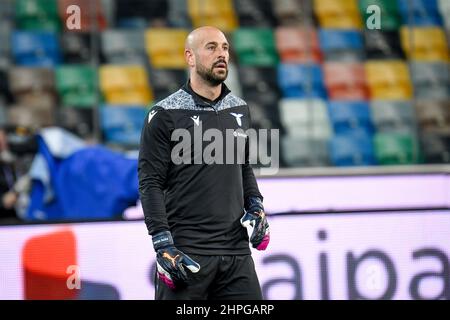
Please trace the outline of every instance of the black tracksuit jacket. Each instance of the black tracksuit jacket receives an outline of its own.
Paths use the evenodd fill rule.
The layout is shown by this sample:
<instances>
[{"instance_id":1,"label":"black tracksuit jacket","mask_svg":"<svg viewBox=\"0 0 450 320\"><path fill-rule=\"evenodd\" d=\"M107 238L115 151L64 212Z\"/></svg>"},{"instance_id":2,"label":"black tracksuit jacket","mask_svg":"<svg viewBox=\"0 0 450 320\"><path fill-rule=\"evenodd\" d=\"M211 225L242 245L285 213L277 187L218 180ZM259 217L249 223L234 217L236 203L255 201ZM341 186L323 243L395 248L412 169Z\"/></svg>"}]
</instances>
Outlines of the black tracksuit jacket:
<instances>
[{"instance_id":1,"label":"black tracksuit jacket","mask_svg":"<svg viewBox=\"0 0 450 320\"><path fill-rule=\"evenodd\" d=\"M250 126L250 115L248 106L243 100L231 94L228 88L223 83L221 94L214 102L195 94L188 82L178 91L154 105L145 120L141 137L138 167L140 196L144 212L146 225L150 235L167 230L171 231L176 247L184 252L201 255L239 255L250 254L247 231L239 222L244 212L244 199L252 195L264 199L259 191L253 171L248 161L248 138L243 135L234 135L234 145L238 145L237 139L245 139L244 148L240 148L242 159L240 163L228 164L207 163L195 164L194 139L191 139L191 164L175 164L171 159L172 148L180 141L171 141L172 134L175 129L186 129L193 135L194 126L201 123L203 132L211 128L219 129L225 142L226 129L240 129L247 130ZM202 141L202 151L211 141Z\"/></svg>"}]
</instances>

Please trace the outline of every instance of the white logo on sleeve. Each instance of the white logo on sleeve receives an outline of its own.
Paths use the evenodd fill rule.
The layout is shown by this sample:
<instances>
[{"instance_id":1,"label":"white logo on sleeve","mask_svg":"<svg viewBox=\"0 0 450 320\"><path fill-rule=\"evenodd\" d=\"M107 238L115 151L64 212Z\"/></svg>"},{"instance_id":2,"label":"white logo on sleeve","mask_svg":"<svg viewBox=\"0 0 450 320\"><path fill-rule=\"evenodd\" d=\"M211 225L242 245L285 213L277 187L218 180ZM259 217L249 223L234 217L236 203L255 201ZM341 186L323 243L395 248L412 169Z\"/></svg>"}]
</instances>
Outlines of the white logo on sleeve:
<instances>
[{"instance_id":1,"label":"white logo on sleeve","mask_svg":"<svg viewBox=\"0 0 450 320\"><path fill-rule=\"evenodd\" d=\"M241 126L242 126L242 122L241 118L243 115L244 114L231 113L230 114L234 116L236 120L238 125Z\"/></svg>"},{"instance_id":2,"label":"white logo on sleeve","mask_svg":"<svg viewBox=\"0 0 450 320\"><path fill-rule=\"evenodd\" d=\"M148 120L148 122L149 124L154 115L157 115L155 114L159 111L153 110L149 113Z\"/></svg>"},{"instance_id":3,"label":"white logo on sleeve","mask_svg":"<svg viewBox=\"0 0 450 320\"><path fill-rule=\"evenodd\" d=\"M198 127L199 125L199 120L200 120L198 115L194 116L191 117L191 118Z\"/></svg>"}]
</instances>

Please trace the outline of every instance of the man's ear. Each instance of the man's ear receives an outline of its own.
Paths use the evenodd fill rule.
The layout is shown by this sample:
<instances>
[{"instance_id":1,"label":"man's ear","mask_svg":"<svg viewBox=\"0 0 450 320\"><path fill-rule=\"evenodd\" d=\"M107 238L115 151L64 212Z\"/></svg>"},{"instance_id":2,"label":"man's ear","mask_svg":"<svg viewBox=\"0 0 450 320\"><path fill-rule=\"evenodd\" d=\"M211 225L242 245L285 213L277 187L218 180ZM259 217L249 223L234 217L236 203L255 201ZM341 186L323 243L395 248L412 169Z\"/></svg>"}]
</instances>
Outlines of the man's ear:
<instances>
[{"instance_id":1,"label":"man's ear","mask_svg":"<svg viewBox=\"0 0 450 320\"><path fill-rule=\"evenodd\" d=\"M184 53L186 62L190 67L194 67L195 63L195 57L191 49L185 49Z\"/></svg>"}]
</instances>

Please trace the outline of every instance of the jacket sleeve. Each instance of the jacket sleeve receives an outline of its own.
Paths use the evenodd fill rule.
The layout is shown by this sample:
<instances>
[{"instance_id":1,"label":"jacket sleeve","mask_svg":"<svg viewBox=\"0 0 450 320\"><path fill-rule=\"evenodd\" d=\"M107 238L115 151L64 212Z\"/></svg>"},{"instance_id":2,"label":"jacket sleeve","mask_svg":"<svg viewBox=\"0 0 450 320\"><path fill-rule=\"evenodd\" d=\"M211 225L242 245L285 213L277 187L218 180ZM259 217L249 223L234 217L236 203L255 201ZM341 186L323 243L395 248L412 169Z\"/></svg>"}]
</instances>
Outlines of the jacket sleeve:
<instances>
[{"instance_id":1,"label":"jacket sleeve","mask_svg":"<svg viewBox=\"0 0 450 320\"><path fill-rule=\"evenodd\" d=\"M247 138L245 149L245 161L242 167L243 188L244 190L244 203L247 203L246 199L251 196L259 197L263 202L263 197L260 192L257 183L253 170L249 162L249 138ZM251 122L250 113L248 109L249 121L250 122L249 126L251 129Z\"/></svg>"},{"instance_id":2,"label":"jacket sleeve","mask_svg":"<svg viewBox=\"0 0 450 320\"><path fill-rule=\"evenodd\" d=\"M169 112L159 107L154 107L145 119L141 135L138 164L139 192L144 213L146 226L150 235L163 231L169 231L166 211L164 199L164 192L166 185L167 174L170 163L170 158L171 148L170 143L171 121Z\"/></svg>"}]
</instances>

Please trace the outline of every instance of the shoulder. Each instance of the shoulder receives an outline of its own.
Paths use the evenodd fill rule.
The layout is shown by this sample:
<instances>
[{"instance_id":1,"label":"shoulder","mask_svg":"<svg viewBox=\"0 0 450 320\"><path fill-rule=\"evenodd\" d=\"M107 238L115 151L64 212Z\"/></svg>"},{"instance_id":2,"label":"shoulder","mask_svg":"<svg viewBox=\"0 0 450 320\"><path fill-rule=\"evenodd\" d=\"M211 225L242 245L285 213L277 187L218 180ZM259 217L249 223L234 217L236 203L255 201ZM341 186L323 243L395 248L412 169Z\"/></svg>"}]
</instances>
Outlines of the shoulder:
<instances>
[{"instance_id":1,"label":"shoulder","mask_svg":"<svg viewBox=\"0 0 450 320\"><path fill-rule=\"evenodd\" d=\"M165 110L174 110L178 109L191 110L196 110L197 107L191 95L182 89L179 90L160 101L156 103L154 108L158 107L157 108Z\"/></svg>"},{"instance_id":2,"label":"shoulder","mask_svg":"<svg viewBox=\"0 0 450 320\"><path fill-rule=\"evenodd\" d=\"M247 107L247 103L241 98L231 93L229 93L225 98L220 101L218 108L219 110L237 107Z\"/></svg>"}]
</instances>

